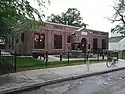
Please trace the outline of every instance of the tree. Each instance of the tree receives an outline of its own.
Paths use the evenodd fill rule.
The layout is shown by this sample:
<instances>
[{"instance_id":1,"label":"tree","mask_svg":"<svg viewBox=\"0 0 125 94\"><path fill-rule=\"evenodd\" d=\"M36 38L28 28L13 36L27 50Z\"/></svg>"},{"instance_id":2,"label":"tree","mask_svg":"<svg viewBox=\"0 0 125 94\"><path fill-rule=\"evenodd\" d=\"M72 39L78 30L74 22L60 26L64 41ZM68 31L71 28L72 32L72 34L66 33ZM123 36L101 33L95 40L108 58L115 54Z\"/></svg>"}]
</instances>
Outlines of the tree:
<instances>
[{"instance_id":1,"label":"tree","mask_svg":"<svg viewBox=\"0 0 125 94\"><path fill-rule=\"evenodd\" d=\"M45 15L40 12L43 10L39 10L31 6L29 1L27 0L0 0L0 38L7 38L9 35L16 36L17 33L18 35L18 32L22 31L22 29L26 28L30 28L32 29L36 27L35 25L37 24L41 24L42 23L42 19ZM50 2L48 1L50 0L33 0L36 1L40 9L42 8L40 7L45 7L45 4ZM38 23L35 22L36 18L37 15L37 17L40 21L39 23L37 22Z\"/></svg>"},{"instance_id":2,"label":"tree","mask_svg":"<svg viewBox=\"0 0 125 94\"><path fill-rule=\"evenodd\" d=\"M83 20L83 18L79 15L81 15L80 12L81 11L79 11L75 8L69 8L66 12L62 12L61 15L57 14L59 15L50 14L52 15L48 17L47 21L57 23L68 25L80 27L84 27L82 26L86 27L88 25L82 22Z\"/></svg>"},{"instance_id":3,"label":"tree","mask_svg":"<svg viewBox=\"0 0 125 94\"><path fill-rule=\"evenodd\" d=\"M117 22L118 24L114 27L116 28L112 28L111 31L112 32L119 32L124 35L125 35L125 0L116 0L118 1L114 2L115 4L113 8L115 11L115 12L112 18L108 20L111 20L113 24L114 23Z\"/></svg>"}]
</instances>

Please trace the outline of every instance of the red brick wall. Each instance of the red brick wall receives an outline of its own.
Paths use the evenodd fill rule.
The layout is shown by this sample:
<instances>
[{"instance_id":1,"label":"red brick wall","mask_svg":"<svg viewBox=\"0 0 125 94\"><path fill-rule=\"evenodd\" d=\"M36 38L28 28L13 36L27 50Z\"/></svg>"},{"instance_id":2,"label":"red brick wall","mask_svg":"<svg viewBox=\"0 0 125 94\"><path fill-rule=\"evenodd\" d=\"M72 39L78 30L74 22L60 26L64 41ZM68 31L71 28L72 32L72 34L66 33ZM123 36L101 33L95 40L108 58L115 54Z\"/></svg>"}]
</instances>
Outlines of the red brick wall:
<instances>
[{"instance_id":1,"label":"red brick wall","mask_svg":"<svg viewBox=\"0 0 125 94\"><path fill-rule=\"evenodd\" d=\"M67 43L67 36L70 36L75 30L79 29L78 27L74 27L70 26L61 25L50 23L45 23L45 26L42 26L39 32L39 33L44 34L45 34L45 49L39 49L40 52L45 52L47 49L49 53L55 53L66 52L71 51L71 43ZM82 38L86 38L87 42L87 51L88 49L88 44L92 45L89 47L92 48L93 48L93 38L97 38L98 40L98 48L101 48L101 41L102 39L106 39L108 42L108 35L109 34L99 31L91 30L87 29L83 29L85 30L77 31L74 33L76 35L72 35L72 43L81 43ZM20 49L19 49L21 53L26 53L24 54L31 53L34 49L34 32L25 32L25 39L24 43L20 43ZM62 35L62 49L54 49L54 35ZM81 32L87 32L87 35L81 35ZM108 44L107 42L107 46L108 48ZM107 35L106 35L104 34L108 34ZM67 48L69 47L70 49ZM101 34L103 33L103 35Z\"/></svg>"}]
</instances>

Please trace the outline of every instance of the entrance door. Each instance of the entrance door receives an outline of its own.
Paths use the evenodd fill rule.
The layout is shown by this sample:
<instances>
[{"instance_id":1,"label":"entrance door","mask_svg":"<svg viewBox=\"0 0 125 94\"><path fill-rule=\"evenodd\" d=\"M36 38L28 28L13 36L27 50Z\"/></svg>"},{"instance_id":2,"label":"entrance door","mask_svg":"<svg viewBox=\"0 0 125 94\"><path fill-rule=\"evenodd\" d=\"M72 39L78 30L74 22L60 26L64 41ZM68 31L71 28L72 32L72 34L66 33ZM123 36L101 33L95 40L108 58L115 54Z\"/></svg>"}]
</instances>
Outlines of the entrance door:
<instances>
[{"instance_id":1,"label":"entrance door","mask_svg":"<svg viewBox=\"0 0 125 94\"><path fill-rule=\"evenodd\" d=\"M84 53L88 52L87 51L87 42L86 38L82 38L81 43L81 48Z\"/></svg>"}]
</instances>

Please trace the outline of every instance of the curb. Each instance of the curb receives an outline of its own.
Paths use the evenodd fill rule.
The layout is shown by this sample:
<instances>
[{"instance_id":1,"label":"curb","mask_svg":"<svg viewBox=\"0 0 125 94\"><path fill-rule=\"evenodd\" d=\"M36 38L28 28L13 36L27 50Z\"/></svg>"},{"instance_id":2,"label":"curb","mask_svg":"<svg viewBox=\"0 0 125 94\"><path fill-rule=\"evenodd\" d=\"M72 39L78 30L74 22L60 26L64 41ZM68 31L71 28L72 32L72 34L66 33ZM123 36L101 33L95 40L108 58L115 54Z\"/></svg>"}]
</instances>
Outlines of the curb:
<instances>
[{"instance_id":1,"label":"curb","mask_svg":"<svg viewBox=\"0 0 125 94\"><path fill-rule=\"evenodd\" d=\"M121 68L112 69L99 72L88 73L86 74L81 75L77 75L69 77L57 78L58 79L49 80L46 82L34 83L26 85L28 84L25 84L25 86L16 87L10 88L4 90L0 90L0 94L3 94L16 92L23 91L24 89L24 91L28 89L29 90L34 88L38 88L39 87L48 85L53 84L60 82L66 81L73 80L81 78L88 77L96 75L103 74L116 71L125 69L125 67L121 67Z\"/></svg>"}]
</instances>

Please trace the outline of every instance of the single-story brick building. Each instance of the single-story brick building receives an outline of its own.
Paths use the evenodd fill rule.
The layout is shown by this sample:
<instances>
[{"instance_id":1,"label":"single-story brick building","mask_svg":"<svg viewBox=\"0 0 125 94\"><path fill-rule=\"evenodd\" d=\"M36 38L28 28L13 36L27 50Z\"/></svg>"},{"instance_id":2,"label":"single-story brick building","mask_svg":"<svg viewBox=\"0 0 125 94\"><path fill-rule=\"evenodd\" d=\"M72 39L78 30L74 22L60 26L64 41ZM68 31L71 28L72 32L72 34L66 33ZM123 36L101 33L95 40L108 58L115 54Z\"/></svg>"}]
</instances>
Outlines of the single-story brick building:
<instances>
[{"instance_id":1,"label":"single-story brick building","mask_svg":"<svg viewBox=\"0 0 125 94\"><path fill-rule=\"evenodd\" d=\"M33 51L36 52L44 53L47 50L49 54L59 53L71 51L81 51L86 52L89 50L95 50L99 49L106 50L108 49L108 33L106 32L99 31L76 27L75 26L71 26L60 24L53 23L47 22L46 23L45 21L44 26L42 26L39 32L32 32L26 31L28 32L23 32L19 38L19 39L14 40L13 38L9 38L9 42L6 47L6 49L13 52L15 51L20 54L22 55L25 54L31 54Z\"/></svg>"}]
</instances>

